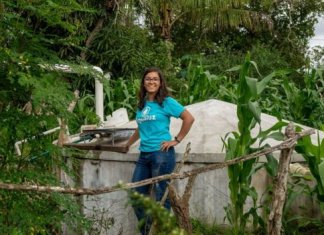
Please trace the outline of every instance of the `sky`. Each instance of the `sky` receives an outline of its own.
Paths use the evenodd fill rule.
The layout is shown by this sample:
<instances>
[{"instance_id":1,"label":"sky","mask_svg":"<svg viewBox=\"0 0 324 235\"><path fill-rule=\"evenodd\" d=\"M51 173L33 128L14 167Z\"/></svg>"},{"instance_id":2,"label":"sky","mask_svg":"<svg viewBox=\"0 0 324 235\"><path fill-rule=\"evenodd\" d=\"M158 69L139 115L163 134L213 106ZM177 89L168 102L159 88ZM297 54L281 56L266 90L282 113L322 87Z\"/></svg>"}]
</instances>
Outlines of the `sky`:
<instances>
[{"instance_id":1,"label":"sky","mask_svg":"<svg viewBox=\"0 0 324 235\"><path fill-rule=\"evenodd\" d=\"M315 27L315 36L310 40L309 45L311 47L318 46L316 45L324 46L324 17L321 17Z\"/></svg>"}]
</instances>

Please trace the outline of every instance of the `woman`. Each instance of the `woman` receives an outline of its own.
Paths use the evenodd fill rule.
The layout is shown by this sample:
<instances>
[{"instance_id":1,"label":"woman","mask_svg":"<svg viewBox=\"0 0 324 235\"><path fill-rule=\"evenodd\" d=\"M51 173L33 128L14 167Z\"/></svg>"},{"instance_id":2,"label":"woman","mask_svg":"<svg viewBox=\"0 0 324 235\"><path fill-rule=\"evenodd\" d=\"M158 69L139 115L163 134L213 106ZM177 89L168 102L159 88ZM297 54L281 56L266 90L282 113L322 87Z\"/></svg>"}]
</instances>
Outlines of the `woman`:
<instances>
[{"instance_id":1,"label":"woman","mask_svg":"<svg viewBox=\"0 0 324 235\"><path fill-rule=\"evenodd\" d=\"M135 132L130 138L127 145L128 147L140 138L140 155L133 174L132 183L161 175L172 173L175 167L175 152L174 147L182 141L189 131L194 121L193 116L181 105L174 99L169 96L167 90L166 83L161 71L157 68L150 68L144 71L141 83L139 98L138 109L136 115L136 119L138 126ZM179 132L173 139L170 133L169 129L171 117L182 118L182 124ZM160 201L162 198L167 186L167 181L162 181L154 185L156 201ZM149 195L150 185L138 187L134 190L145 195ZM139 221L145 218L143 209L139 208L134 208L137 217ZM170 202L168 198L164 203L164 207L170 210ZM143 228L141 232L144 234L146 229Z\"/></svg>"}]
</instances>

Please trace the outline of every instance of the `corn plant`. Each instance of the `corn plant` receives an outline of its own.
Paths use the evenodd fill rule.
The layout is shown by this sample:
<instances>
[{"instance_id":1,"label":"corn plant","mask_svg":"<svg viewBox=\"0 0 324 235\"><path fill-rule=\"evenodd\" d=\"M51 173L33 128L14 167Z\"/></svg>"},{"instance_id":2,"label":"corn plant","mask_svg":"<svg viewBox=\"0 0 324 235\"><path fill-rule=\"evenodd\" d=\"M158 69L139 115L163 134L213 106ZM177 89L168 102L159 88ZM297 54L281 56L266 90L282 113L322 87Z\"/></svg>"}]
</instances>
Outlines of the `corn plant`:
<instances>
[{"instance_id":1,"label":"corn plant","mask_svg":"<svg viewBox=\"0 0 324 235\"><path fill-rule=\"evenodd\" d=\"M251 131L257 124L261 125L261 111L258 104L258 99L261 93L266 87L268 83L276 74L276 72L272 73L260 80L249 77L251 64L257 71L257 65L251 60L248 54L243 65L232 68L231 71L235 71L240 70L239 81L237 92L238 102L237 101L238 132L233 132L228 134L223 141L226 149L226 160L230 160L250 153L266 146L263 142L266 138L273 138L278 140L282 140L283 136L279 130L287 124L284 122L279 122L269 129L264 131L259 128L259 132L256 137L252 137ZM250 216L252 216L255 230L258 225L264 226L265 225L262 219L257 213L257 202L258 196L255 188L251 186L252 175L261 167L256 165L257 159L252 159L241 163L239 163L228 167L230 198L231 203L225 209L227 218L231 224L233 229L233 234L245 234L247 225ZM244 210L244 206L248 197L252 199L253 203L253 207L246 212ZM275 161L272 155L267 157L270 164ZM252 147L253 144L256 144L259 139L259 147Z\"/></svg>"},{"instance_id":2,"label":"corn plant","mask_svg":"<svg viewBox=\"0 0 324 235\"><path fill-rule=\"evenodd\" d=\"M308 136L298 140L296 147L296 151L302 155L306 161L307 163L311 173L315 179L316 180L316 184L314 190L317 196L317 198L320 204L321 211L324 212L324 140L323 138L321 142L319 136L319 134L318 137L318 145L313 144L311 140L310 136Z\"/></svg>"},{"instance_id":3,"label":"corn plant","mask_svg":"<svg viewBox=\"0 0 324 235\"><path fill-rule=\"evenodd\" d=\"M296 75L296 71L290 70L281 71L280 78L277 77L270 82L271 88L262 94L261 103L262 109L266 112L279 117L289 120L293 120L299 123L321 129L323 128L324 119L324 115L321 114L324 107L324 101L323 97L324 93L324 81L321 69L311 69L297 73L300 77L300 84L294 82L291 78L292 75Z\"/></svg>"},{"instance_id":4,"label":"corn plant","mask_svg":"<svg viewBox=\"0 0 324 235\"><path fill-rule=\"evenodd\" d=\"M225 101L234 102L236 101L236 96L234 92L236 85L228 81L227 82L227 77L223 75L219 76L212 74L201 65L195 65L191 62L189 62L188 67L181 72L181 78L178 91L175 95L176 95L178 100L184 105L191 104L197 102L202 101L213 98L218 98Z\"/></svg>"},{"instance_id":5,"label":"corn plant","mask_svg":"<svg viewBox=\"0 0 324 235\"><path fill-rule=\"evenodd\" d=\"M110 114L117 109L123 107L127 108L130 113L131 118L136 111L137 103L136 105L137 99L137 92L139 91L140 83L140 79L132 78L128 80L120 78L116 80L110 79L104 81L105 103L105 114Z\"/></svg>"}]
</instances>

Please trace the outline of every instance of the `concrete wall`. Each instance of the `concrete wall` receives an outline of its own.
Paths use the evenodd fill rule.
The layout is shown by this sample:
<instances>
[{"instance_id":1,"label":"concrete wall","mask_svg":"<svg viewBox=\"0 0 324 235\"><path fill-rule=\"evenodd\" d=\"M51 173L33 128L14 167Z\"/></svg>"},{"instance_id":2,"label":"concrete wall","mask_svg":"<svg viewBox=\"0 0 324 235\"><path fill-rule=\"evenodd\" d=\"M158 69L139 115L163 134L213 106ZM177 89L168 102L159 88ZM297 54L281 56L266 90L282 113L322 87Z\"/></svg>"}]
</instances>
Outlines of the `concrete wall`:
<instances>
[{"instance_id":1,"label":"concrete wall","mask_svg":"<svg viewBox=\"0 0 324 235\"><path fill-rule=\"evenodd\" d=\"M132 209L128 204L126 191L119 191L117 192L103 194L95 196L83 196L84 213L91 218L95 218L97 222L97 228L100 233L109 235L126 234L137 234L136 229L137 220ZM229 202L229 196L227 168L216 170L201 174L196 179L190 201L190 213L191 217L199 219L210 224L223 224L225 215L224 208ZM87 155L88 159L82 160L81 169L82 174L81 179L82 187L91 188L99 188L116 185L122 181L125 183L130 182L138 154L124 154L109 152L89 152ZM183 168L184 171L214 163L224 161L224 154L191 154L188 161ZM266 188L269 184L265 170L258 171L253 179L253 185L255 185L260 197L264 194ZM178 180L174 183L181 196L188 179ZM246 205L247 210L252 205L250 200ZM293 161L300 161L299 157L295 156ZM177 158L178 160L183 156L178 154ZM90 159L95 157L95 161Z\"/></svg>"}]
</instances>

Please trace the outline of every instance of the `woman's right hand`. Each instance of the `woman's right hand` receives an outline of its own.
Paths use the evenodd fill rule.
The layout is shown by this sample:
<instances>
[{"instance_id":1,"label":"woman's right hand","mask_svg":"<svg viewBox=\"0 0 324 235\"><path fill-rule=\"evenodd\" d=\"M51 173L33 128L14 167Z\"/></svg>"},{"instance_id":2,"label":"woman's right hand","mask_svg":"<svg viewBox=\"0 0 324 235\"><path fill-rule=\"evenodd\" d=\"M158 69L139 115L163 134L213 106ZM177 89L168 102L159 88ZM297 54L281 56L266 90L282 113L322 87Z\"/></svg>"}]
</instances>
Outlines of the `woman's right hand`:
<instances>
[{"instance_id":1,"label":"woman's right hand","mask_svg":"<svg viewBox=\"0 0 324 235\"><path fill-rule=\"evenodd\" d=\"M178 144L180 143L175 140L170 140L172 141L165 141L161 143L161 151L168 151L170 147L173 147L177 145Z\"/></svg>"},{"instance_id":2,"label":"woman's right hand","mask_svg":"<svg viewBox=\"0 0 324 235\"><path fill-rule=\"evenodd\" d=\"M128 142L125 147L125 153L124 151L125 154L129 152L130 146L130 144Z\"/></svg>"}]
</instances>

